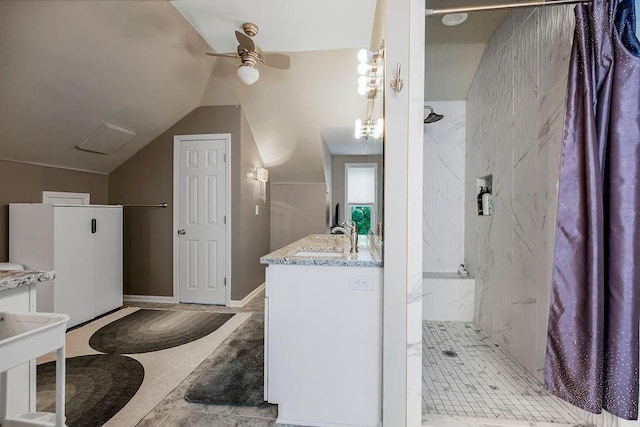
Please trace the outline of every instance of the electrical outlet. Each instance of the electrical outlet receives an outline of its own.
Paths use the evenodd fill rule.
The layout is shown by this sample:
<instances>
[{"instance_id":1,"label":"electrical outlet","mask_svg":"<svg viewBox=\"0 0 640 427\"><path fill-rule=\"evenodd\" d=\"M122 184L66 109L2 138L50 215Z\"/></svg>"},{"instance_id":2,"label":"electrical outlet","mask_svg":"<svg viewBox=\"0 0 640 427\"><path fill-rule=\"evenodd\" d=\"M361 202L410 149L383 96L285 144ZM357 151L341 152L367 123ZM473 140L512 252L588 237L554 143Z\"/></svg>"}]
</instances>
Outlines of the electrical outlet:
<instances>
[{"instance_id":1,"label":"electrical outlet","mask_svg":"<svg viewBox=\"0 0 640 427\"><path fill-rule=\"evenodd\" d=\"M374 283L373 276L369 275L351 275L350 280L350 286L352 290L365 291L372 291L374 288Z\"/></svg>"}]
</instances>

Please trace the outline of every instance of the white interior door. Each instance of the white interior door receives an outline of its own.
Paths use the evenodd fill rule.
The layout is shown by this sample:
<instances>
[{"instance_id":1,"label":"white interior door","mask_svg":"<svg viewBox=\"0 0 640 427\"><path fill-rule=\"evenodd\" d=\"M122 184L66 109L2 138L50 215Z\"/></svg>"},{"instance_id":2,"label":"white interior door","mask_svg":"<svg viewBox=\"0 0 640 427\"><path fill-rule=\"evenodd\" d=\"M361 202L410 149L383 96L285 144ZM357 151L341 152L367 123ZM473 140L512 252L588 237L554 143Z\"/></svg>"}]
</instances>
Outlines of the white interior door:
<instances>
[{"instance_id":1,"label":"white interior door","mask_svg":"<svg viewBox=\"0 0 640 427\"><path fill-rule=\"evenodd\" d=\"M176 139L177 149L177 204L178 285L180 302L212 304L225 304L227 240L226 231L226 191L227 187L226 156L227 138L211 136L207 138L185 140L181 138Z\"/></svg>"}]
</instances>

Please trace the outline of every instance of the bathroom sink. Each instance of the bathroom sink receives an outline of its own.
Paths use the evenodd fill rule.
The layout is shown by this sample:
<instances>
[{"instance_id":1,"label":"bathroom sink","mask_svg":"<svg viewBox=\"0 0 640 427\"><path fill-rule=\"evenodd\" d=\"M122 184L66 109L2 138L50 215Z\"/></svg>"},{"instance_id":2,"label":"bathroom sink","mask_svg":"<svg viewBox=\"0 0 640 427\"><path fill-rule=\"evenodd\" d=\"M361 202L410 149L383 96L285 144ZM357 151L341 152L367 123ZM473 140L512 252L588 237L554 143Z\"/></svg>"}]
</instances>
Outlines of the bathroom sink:
<instances>
[{"instance_id":1,"label":"bathroom sink","mask_svg":"<svg viewBox=\"0 0 640 427\"><path fill-rule=\"evenodd\" d=\"M69 318L66 314L44 313L16 313L0 312L0 373L61 347L64 342L66 327Z\"/></svg>"},{"instance_id":2,"label":"bathroom sink","mask_svg":"<svg viewBox=\"0 0 640 427\"><path fill-rule=\"evenodd\" d=\"M294 252L293 256L300 257L311 257L334 258L339 258L344 256L344 249L336 247L301 247Z\"/></svg>"}]
</instances>

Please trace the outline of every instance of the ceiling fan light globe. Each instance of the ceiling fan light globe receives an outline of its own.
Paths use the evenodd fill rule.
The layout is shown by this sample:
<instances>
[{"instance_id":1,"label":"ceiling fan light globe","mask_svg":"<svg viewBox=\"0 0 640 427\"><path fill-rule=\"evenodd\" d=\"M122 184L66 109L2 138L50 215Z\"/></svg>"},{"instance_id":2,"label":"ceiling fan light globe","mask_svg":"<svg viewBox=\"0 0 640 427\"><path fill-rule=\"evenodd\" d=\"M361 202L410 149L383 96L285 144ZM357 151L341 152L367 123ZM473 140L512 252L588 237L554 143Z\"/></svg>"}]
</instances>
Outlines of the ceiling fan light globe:
<instances>
[{"instance_id":1,"label":"ceiling fan light globe","mask_svg":"<svg viewBox=\"0 0 640 427\"><path fill-rule=\"evenodd\" d=\"M251 85L255 83L259 78L259 73L258 69L253 66L249 65L242 65L237 68L237 73L238 77L243 83L247 85Z\"/></svg>"}]
</instances>

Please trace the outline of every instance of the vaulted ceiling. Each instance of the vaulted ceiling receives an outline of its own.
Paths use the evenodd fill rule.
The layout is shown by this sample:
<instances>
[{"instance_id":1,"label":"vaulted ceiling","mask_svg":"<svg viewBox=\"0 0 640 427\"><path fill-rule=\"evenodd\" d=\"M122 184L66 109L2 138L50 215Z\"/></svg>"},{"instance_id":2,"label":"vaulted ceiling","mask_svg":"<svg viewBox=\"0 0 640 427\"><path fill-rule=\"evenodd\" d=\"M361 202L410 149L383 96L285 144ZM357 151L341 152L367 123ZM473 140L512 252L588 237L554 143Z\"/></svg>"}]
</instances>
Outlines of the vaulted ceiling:
<instances>
[{"instance_id":1,"label":"vaulted ceiling","mask_svg":"<svg viewBox=\"0 0 640 427\"><path fill-rule=\"evenodd\" d=\"M0 6L0 158L48 164L99 172L108 173L198 105L209 79L214 63L202 54L209 47L168 2L145 1L1 1ZM110 156L80 151L76 147L106 122L133 131L137 135L132 141Z\"/></svg>"},{"instance_id":2,"label":"vaulted ceiling","mask_svg":"<svg viewBox=\"0 0 640 427\"><path fill-rule=\"evenodd\" d=\"M365 100L357 95L356 48L369 47L375 0L352 0L346 9L342 0L325 1L321 7L309 0L245 0L184 0L179 11L168 1L37 1L0 1L0 158L108 173L189 112L200 105L242 104L264 161L272 170L272 179L284 181L324 182L320 127L352 125L365 111ZM207 57L204 52L234 50L236 41L233 32L242 22L252 20L262 27L255 41L265 49L299 51L308 46L317 50L292 53L292 70L284 71L261 67L261 78L253 87L239 84L234 70L238 65L235 59ZM103 155L79 150L75 147L101 127L106 122L134 132L135 138L113 154ZM194 29L183 15L209 17L222 29L207 43L198 32L207 33L206 29ZM360 8L361 20L349 20L353 7ZM307 11L306 22L295 18L303 9ZM331 25L321 26L333 15Z\"/></svg>"},{"instance_id":3,"label":"vaulted ceiling","mask_svg":"<svg viewBox=\"0 0 640 427\"><path fill-rule=\"evenodd\" d=\"M323 138L336 146L344 138L346 144L358 143L349 136L355 119L365 117L365 100L357 94L356 50L369 45L376 0L324 0L321 5L310 0L242 0L122 1L0 0L0 158L108 173L199 105L242 104L262 157L275 181L302 182L323 182ZM437 18L427 18L427 61L425 93L427 99L463 99L487 40L504 17L503 13L472 16L462 27L444 28ZM251 87L239 84L235 72L237 59L206 57L206 51L226 52L235 50L234 30L247 20L259 24L260 31L253 40L266 50L288 51L293 59L290 71L260 67L261 79ZM106 122L136 133L130 142L110 155L91 153L75 148ZM344 152L361 152L361 147L348 146ZM464 2L469 0L431 0Z\"/></svg>"}]
</instances>

